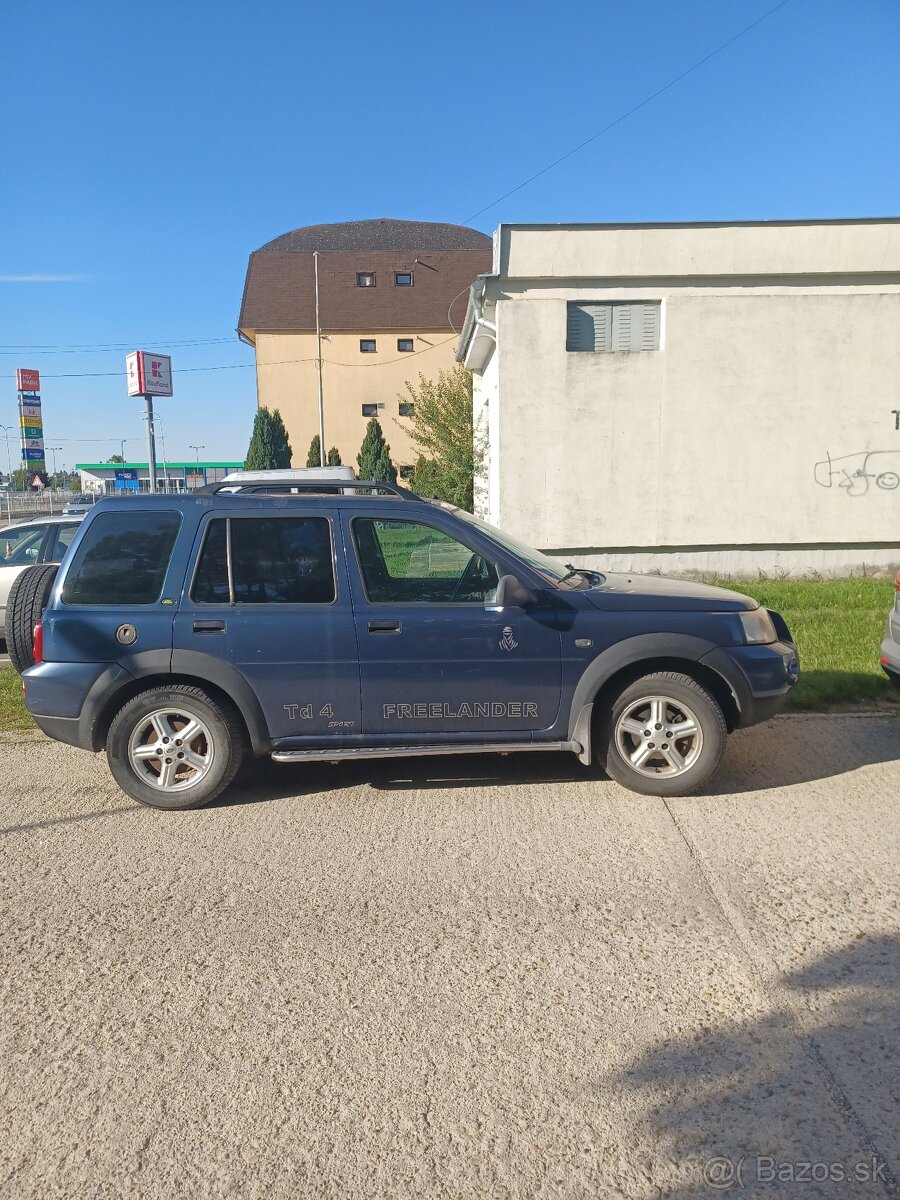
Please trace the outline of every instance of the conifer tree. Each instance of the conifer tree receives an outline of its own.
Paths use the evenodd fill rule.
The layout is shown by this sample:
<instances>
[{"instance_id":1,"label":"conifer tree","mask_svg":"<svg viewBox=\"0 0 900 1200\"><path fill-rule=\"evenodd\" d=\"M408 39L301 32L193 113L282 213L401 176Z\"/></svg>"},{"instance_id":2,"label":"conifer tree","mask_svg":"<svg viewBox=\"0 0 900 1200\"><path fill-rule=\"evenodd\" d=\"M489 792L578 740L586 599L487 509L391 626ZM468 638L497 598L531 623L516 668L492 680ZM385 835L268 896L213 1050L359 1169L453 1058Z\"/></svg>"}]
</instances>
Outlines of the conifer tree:
<instances>
[{"instance_id":1,"label":"conifer tree","mask_svg":"<svg viewBox=\"0 0 900 1200\"><path fill-rule=\"evenodd\" d=\"M338 466L343 465L339 450L334 446L329 449L326 461L328 466Z\"/></svg>"},{"instance_id":2,"label":"conifer tree","mask_svg":"<svg viewBox=\"0 0 900 1200\"><path fill-rule=\"evenodd\" d=\"M390 456L390 449L385 440L381 425L376 417L372 417L368 423L365 436L357 460L360 479L395 484L397 479L397 472Z\"/></svg>"},{"instance_id":3,"label":"conifer tree","mask_svg":"<svg viewBox=\"0 0 900 1200\"><path fill-rule=\"evenodd\" d=\"M318 432L312 439L307 456L306 467L309 468L319 467L321 464L320 457L321 459L320 438Z\"/></svg>"},{"instance_id":4,"label":"conifer tree","mask_svg":"<svg viewBox=\"0 0 900 1200\"><path fill-rule=\"evenodd\" d=\"M255 416L252 434L245 461L245 470L265 470L289 468L291 464L292 452L279 410L270 411L267 407L261 407Z\"/></svg>"}]
</instances>

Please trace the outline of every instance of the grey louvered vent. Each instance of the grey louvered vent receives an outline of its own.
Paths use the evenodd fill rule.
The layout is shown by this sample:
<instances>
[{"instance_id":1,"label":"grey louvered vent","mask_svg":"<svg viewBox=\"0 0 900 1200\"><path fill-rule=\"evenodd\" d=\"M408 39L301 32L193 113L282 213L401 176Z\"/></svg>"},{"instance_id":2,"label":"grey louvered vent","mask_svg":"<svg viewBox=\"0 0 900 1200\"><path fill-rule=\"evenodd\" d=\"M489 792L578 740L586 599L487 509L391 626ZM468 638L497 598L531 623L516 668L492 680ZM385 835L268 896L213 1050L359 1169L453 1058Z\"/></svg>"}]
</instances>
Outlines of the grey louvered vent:
<instances>
[{"instance_id":1,"label":"grey louvered vent","mask_svg":"<svg viewBox=\"0 0 900 1200\"><path fill-rule=\"evenodd\" d=\"M567 306L567 350L583 352L630 352L655 350L659 349L660 302L617 302L589 303L570 302Z\"/></svg>"}]
</instances>

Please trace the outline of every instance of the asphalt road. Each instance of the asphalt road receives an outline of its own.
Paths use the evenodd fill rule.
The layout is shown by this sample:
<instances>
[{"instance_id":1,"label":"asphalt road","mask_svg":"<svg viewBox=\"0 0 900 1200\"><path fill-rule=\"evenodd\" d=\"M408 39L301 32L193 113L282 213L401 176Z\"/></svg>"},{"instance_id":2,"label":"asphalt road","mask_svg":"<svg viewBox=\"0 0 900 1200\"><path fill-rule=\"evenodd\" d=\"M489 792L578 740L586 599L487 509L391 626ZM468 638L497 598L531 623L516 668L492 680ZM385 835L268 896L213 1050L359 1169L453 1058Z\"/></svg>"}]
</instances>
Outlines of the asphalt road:
<instances>
[{"instance_id":1,"label":"asphalt road","mask_svg":"<svg viewBox=\"0 0 900 1200\"><path fill-rule=\"evenodd\" d=\"M732 1170L750 1195L862 1197L898 1195L898 1038L900 721L895 718L789 717L734 736L713 795L667 802L631 795L566 756L427 760L298 768L267 765L213 808L167 815L133 805L115 790L103 760L41 740L8 734L0 757L2 958L0 1195L12 1197L319 1197L688 1198L711 1196Z\"/></svg>"}]
</instances>

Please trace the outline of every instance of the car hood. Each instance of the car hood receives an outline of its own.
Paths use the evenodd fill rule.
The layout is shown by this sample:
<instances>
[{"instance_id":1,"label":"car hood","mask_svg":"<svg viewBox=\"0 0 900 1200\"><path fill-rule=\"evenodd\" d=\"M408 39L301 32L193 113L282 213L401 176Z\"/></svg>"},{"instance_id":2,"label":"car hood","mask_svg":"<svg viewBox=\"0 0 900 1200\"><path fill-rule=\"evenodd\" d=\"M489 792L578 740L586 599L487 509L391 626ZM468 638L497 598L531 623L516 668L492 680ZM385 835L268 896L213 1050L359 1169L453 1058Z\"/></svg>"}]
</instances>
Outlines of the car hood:
<instances>
[{"instance_id":1,"label":"car hood","mask_svg":"<svg viewBox=\"0 0 900 1200\"><path fill-rule=\"evenodd\" d=\"M582 594L599 608L606 610L646 610L735 612L756 609L759 605L751 597L727 589L690 581L651 575L608 573L602 586L589 589Z\"/></svg>"}]
</instances>

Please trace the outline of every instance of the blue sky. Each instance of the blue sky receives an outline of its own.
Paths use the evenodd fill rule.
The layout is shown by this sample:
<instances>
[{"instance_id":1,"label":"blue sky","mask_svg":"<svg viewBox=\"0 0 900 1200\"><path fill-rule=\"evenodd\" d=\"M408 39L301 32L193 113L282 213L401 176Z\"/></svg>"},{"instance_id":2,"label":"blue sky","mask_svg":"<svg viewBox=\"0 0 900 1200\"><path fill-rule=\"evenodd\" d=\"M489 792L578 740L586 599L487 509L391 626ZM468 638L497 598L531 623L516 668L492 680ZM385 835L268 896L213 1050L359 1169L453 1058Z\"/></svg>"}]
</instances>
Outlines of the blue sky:
<instances>
[{"instance_id":1,"label":"blue sky","mask_svg":"<svg viewBox=\"0 0 900 1200\"><path fill-rule=\"evenodd\" d=\"M470 223L489 233L501 221L633 221L871 216L899 214L900 6L896 0L793 0L675 86L550 172L468 222L469 217L619 116L773 7L778 0L644 0L640 4L503 2L492 5L344 4L160 0L149 8L100 0L47 0L39 5L6 5L0 31L4 48L0 212L0 424L16 424L14 367L38 367L42 373L47 446L59 445L58 464L107 458L125 436L127 456L145 458L140 402L124 395L124 350L152 344L173 354L176 398L158 402L168 459L194 458L193 442L207 459L242 458L256 406L252 353L234 335L248 253L280 233L305 224L380 216Z\"/></svg>"}]
</instances>

